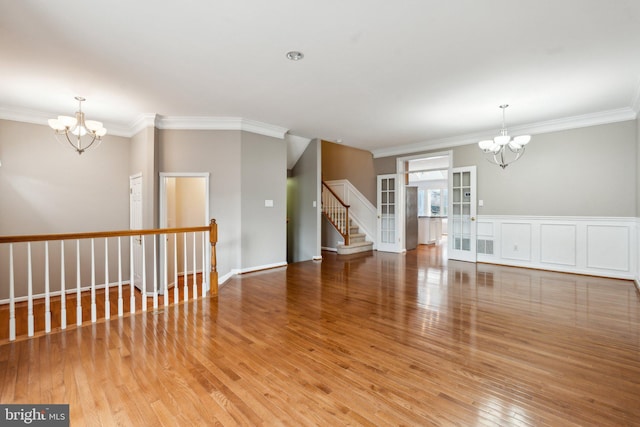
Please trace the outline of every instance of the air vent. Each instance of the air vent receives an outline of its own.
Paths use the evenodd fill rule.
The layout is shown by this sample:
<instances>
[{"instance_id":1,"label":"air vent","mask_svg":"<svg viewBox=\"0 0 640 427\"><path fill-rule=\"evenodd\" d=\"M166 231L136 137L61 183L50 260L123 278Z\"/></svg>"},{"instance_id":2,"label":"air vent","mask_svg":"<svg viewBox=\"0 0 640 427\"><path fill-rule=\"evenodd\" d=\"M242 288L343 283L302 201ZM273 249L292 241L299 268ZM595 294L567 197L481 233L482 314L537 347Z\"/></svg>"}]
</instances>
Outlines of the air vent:
<instances>
[{"instance_id":1,"label":"air vent","mask_svg":"<svg viewBox=\"0 0 640 427\"><path fill-rule=\"evenodd\" d=\"M477 253L482 254L493 255L494 252L493 247L493 240L478 239L477 242Z\"/></svg>"}]
</instances>

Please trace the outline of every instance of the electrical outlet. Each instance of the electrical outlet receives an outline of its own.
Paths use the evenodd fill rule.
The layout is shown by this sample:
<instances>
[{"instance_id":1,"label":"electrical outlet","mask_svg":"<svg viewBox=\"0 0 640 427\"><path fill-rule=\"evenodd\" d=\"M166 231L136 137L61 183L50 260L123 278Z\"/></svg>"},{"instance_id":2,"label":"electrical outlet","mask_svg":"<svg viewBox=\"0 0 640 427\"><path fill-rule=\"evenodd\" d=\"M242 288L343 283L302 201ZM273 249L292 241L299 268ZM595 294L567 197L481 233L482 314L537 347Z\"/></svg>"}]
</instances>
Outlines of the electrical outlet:
<instances>
[{"instance_id":1,"label":"electrical outlet","mask_svg":"<svg viewBox=\"0 0 640 427\"><path fill-rule=\"evenodd\" d=\"M514 245L514 251L518 251L518 245L516 245L518 244Z\"/></svg>"}]
</instances>

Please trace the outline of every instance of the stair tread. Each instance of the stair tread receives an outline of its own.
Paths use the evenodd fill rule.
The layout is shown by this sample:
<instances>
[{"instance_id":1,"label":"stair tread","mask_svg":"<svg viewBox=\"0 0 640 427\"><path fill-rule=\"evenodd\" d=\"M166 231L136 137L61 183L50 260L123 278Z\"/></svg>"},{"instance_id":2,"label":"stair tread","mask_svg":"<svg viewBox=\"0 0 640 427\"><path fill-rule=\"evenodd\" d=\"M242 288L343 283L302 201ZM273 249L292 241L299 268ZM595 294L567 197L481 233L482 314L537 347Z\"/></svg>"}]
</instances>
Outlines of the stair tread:
<instances>
[{"instance_id":1,"label":"stair tread","mask_svg":"<svg viewBox=\"0 0 640 427\"><path fill-rule=\"evenodd\" d=\"M350 245L346 245L342 244L338 245L338 247L357 247L364 246L373 245L373 242L365 241L363 242L351 242Z\"/></svg>"}]
</instances>

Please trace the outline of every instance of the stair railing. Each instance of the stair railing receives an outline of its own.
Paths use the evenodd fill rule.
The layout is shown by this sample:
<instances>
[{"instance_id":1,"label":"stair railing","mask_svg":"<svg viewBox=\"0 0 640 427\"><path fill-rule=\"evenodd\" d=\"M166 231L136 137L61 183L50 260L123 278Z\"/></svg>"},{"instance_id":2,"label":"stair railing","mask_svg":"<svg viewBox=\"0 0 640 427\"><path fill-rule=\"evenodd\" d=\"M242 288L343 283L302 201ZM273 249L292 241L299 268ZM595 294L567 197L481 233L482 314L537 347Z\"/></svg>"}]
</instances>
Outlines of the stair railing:
<instances>
[{"instance_id":1,"label":"stair railing","mask_svg":"<svg viewBox=\"0 0 640 427\"><path fill-rule=\"evenodd\" d=\"M350 206L344 203L336 193L329 187L325 181L322 181L322 211L325 216L343 238L346 246L350 245L350 232L349 209Z\"/></svg>"},{"instance_id":2,"label":"stair railing","mask_svg":"<svg viewBox=\"0 0 640 427\"><path fill-rule=\"evenodd\" d=\"M110 319L111 311L109 297L110 289L117 287L117 316L121 318L125 314L124 305L123 284L129 285L129 312L136 312L134 257L134 247L141 246L141 275L142 311L147 311L147 298L152 299L153 308L157 310L159 293L163 295L163 305L167 307L169 300L169 289L168 264L173 263L173 303L178 304L178 247L183 239L181 250L184 254L181 281L185 301L205 296L208 288L210 297L218 296L218 280L216 252L217 226L215 219L211 219L210 225L195 227L40 235L0 236L0 283L5 284L8 278L9 298L9 341L16 340L16 329L27 330L28 337L34 337L34 324L39 320L44 322L44 333L51 333L52 327L51 297L60 296L59 329L67 329L66 305L68 294L76 293L76 322L77 326L83 325L82 290L91 291L91 323L95 323L99 318ZM37 319L38 314L34 313L34 300L40 297L33 294L36 280L44 280L44 293L40 295L44 300L44 319ZM20 301L27 301L27 326L16 327L16 304ZM105 314L101 316L97 313L96 288L105 288L104 297ZM90 264L90 286L81 282L81 258ZM150 255L153 259L153 270L148 272L145 260L145 244L151 244ZM54 281L49 267L55 264L61 276L54 292L50 283ZM26 277L20 284L22 289L26 288L25 296L16 296L18 272L26 273ZM104 283L96 284L96 267L99 263L104 269ZM65 273L65 268L72 267L76 267L75 288ZM96 243L104 244L104 265L96 254ZM168 243L158 250L160 240L173 243L172 260L168 256ZM19 257L26 265L17 260L14 253L17 245L21 245L23 256ZM196 258L201 258L200 284L197 283ZM109 278L109 270L117 270L115 281ZM75 264L72 259L65 260L65 252L74 255ZM157 261L164 260L162 269L157 268ZM200 255L196 255L196 244L201 245ZM207 260L207 242L210 248L210 256ZM188 264L188 255L193 262L192 267ZM158 278L158 273L163 276L162 285ZM118 250L110 249L110 241ZM128 267L127 278L122 270ZM151 285L152 291L147 292L147 284ZM43 271L42 275L35 277L37 271ZM147 272L154 278L147 280ZM189 284L189 273L193 278ZM128 250L129 258L123 249ZM187 244L188 239L193 245Z\"/></svg>"}]
</instances>

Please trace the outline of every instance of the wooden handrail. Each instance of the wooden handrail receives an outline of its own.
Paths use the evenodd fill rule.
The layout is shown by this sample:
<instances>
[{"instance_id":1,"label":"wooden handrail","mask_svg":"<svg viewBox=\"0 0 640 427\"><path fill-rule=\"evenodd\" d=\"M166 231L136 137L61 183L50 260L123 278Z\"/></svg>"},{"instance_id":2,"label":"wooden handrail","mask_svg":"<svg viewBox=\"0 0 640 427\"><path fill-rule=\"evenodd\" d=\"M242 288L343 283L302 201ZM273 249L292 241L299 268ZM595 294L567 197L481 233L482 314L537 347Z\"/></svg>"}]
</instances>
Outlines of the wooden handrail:
<instances>
[{"instance_id":1,"label":"wooden handrail","mask_svg":"<svg viewBox=\"0 0 640 427\"><path fill-rule=\"evenodd\" d=\"M343 232L341 228L334 220L333 216L328 213L325 209L325 206L322 207L322 211L325 216L334 227L340 234L344 239L344 243L347 247L350 243L350 236L349 213L349 206L330 188L324 180L320 180L324 189L325 187L333 197L344 209L345 214L344 225L345 228Z\"/></svg>"},{"instance_id":2,"label":"wooden handrail","mask_svg":"<svg viewBox=\"0 0 640 427\"><path fill-rule=\"evenodd\" d=\"M322 185L340 202L343 207L348 208L351 206L349 205L347 205L328 185L323 179L322 181Z\"/></svg>"},{"instance_id":3,"label":"wooden handrail","mask_svg":"<svg viewBox=\"0 0 640 427\"><path fill-rule=\"evenodd\" d=\"M209 231L209 236L211 248L211 270L209 274L210 282L210 296L215 297L218 293L218 282L216 244L218 240L217 225L215 219L211 219L210 224L207 226L154 229L127 230L113 231L72 233L56 234L25 235L11 236L0 236L0 244L10 243L31 242L52 241L119 237L181 233L200 232Z\"/></svg>"},{"instance_id":4,"label":"wooden handrail","mask_svg":"<svg viewBox=\"0 0 640 427\"><path fill-rule=\"evenodd\" d=\"M5 243L32 242L41 241L53 241L78 239L97 238L122 237L129 236L151 235L177 233L207 231L209 231L211 226L190 227L155 229L125 230L115 231L90 232L55 234L28 235L8 236L0 236L0 244Z\"/></svg>"}]
</instances>

